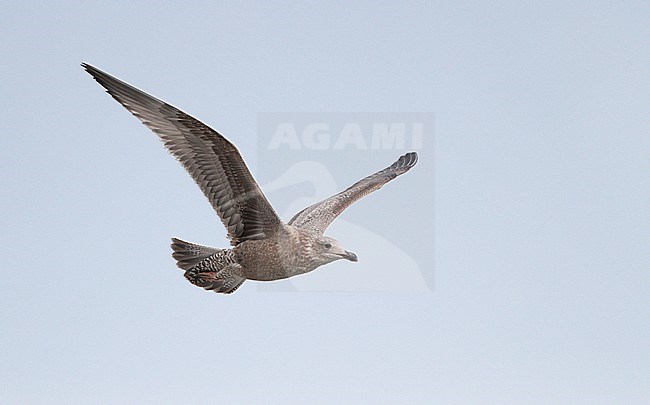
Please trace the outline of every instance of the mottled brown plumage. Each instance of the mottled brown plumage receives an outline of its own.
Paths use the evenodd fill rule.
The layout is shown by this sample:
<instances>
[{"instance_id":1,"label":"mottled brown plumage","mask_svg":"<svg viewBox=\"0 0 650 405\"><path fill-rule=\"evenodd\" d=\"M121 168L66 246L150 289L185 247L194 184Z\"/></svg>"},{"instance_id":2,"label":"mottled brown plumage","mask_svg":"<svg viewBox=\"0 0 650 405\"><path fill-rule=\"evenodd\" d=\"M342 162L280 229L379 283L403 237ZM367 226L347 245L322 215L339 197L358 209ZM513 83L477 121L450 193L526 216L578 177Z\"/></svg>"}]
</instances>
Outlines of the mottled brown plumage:
<instances>
[{"instance_id":1,"label":"mottled brown plumage","mask_svg":"<svg viewBox=\"0 0 650 405\"><path fill-rule=\"evenodd\" d=\"M173 256L189 281L197 286L220 293L232 293L247 279L262 281L278 280L309 272L323 265L339 259L357 261L357 255L347 251L335 239L322 235L330 223L347 207L364 196L380 188L387 182L404 173L417 163L417 155L414 151L400 157L393 165L361 180L342 192L302 210L286 224L281 221L252 176L236 147L216 131L178 109L129 85L86 63L82 65L109 94L160 137L167 149L185 168L206 196L224 225L233 249L215 249L172 238Z\"/></svg>"}]
</instances>

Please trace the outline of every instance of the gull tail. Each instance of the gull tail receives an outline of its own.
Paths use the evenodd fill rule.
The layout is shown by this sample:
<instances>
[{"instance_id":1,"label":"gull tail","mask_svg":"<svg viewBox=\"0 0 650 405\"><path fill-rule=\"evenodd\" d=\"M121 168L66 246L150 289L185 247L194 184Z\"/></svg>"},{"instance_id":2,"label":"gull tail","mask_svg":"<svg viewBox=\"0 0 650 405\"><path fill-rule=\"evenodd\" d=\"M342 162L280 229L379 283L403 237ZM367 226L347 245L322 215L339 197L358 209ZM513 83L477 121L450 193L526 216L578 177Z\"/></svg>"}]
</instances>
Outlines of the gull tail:
<instances>
[{"instance_id":1,"label":"gull tail","mask_svg":"<svg viewBox=\"0 0 650 405\"><path fill-rule=\"evenodd\" d=\"M172 256L177 262L177 266L185 271L184 277L193 284L207 290L211 290L217 293L223 293L228 294L234 292L246 279L241 276L241 267L236 261L234 252L230 249L220 249L208 247L184 241L173 237L171 246L174 252Z\"/></svg>"},{"instance_id":2,"label":"gull tail","mask_svg":"<svg viewBox=\"0 0 650 405\"><path fill-rule=\"evenodd\" d=\"M223 251L224 250L204 246L184 241L173 237L171 246L174 252L172 256L177 262L178 267L184 270L189 270L201 261L212 255Z\"/></svg>"}]
</instances>

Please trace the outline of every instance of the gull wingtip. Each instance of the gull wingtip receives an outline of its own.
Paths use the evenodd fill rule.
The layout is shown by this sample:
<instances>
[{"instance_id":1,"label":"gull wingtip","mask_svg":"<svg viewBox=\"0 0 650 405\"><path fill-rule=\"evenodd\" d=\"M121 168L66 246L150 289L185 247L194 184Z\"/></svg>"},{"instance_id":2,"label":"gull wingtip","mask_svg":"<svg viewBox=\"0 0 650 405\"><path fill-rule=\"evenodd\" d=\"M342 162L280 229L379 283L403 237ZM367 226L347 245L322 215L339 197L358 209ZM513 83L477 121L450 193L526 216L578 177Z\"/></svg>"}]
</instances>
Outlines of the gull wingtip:
<instances>
[{"instance_id":1,"label":"gull wingtip","mask_svg":"<svg viewBox=\"0 0 650 405\"><path fill-rule=\"evenodd\" d=\"M417 152L413 151L407 153L400 158L400 162L401 161L403 166L405 166L409 168L413 167L418 161L418 156Z\"/></svg>"}]
</instances>

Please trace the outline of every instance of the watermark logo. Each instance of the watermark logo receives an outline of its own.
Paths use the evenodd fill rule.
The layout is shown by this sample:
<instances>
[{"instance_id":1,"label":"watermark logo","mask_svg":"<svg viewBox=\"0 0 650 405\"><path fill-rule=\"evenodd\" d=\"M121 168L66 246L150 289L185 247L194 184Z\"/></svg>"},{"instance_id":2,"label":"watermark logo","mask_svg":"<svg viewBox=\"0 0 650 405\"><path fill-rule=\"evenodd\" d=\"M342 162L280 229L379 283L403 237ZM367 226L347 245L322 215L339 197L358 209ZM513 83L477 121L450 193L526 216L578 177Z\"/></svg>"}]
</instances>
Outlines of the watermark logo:
<instances>
[{"instance_id":1,"label":"watermark logo","mask_svg":"<svg viewBox=\"0 0 650 405\"><path fill-rule=\"evenodd\" d=\"M369 135L365 134L361 124L357 122L347 122L342 125L340 131L333 133L331 123L327 122L310 123L300 129L296 128L296 124L291 122L283 122L278 124L268 144L268 150L275 150L285 148L292 150L308 149L315 150L340 150L352 148L359 150L401 150L408 146L409 149L418 150L422 148L422 141L424 129L424 122L405 123L401 122L379 122L370 124Z\"/></svg>"},{"instance_id":2,"label":"watermark logo","mask_svg":"<svg viewBox=\"0 0 650 405\"><path fill-rule=\"evenodd\" d=\"M325 235L333 237L359 256L359 262L337 261L321 267L310 273L271 283L258 283L258 290L264 291L432 291L434 287L434 220L433 216L434 190L434 118L433 113L259 113L258 118L258 152L257 179L278 214L286 221L305 207L334 195L361 179L389 166L405 153L414 151L419 153L419 163L409 172L348 207L325 231Z\"/></svg>"}]
</instances>

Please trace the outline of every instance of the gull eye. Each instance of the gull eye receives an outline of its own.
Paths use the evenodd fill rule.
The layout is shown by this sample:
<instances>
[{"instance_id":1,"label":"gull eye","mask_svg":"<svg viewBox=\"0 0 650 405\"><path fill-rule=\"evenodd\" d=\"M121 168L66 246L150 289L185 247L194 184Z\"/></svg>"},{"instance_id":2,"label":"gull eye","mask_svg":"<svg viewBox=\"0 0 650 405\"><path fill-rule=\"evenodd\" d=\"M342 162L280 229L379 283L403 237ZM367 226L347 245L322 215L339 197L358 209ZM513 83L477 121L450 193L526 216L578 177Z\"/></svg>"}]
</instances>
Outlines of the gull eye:
<instances>
[{"instance_id":1,"label":"gull eye","mask_svg":"<svg viewBox=\"0 0 650 405\"><path fill-rule=\"evenodd\" d=\"M323 246L328 249L332 247L333 246L329 243L327 243Z\"/></svg>"}]
</instances>

